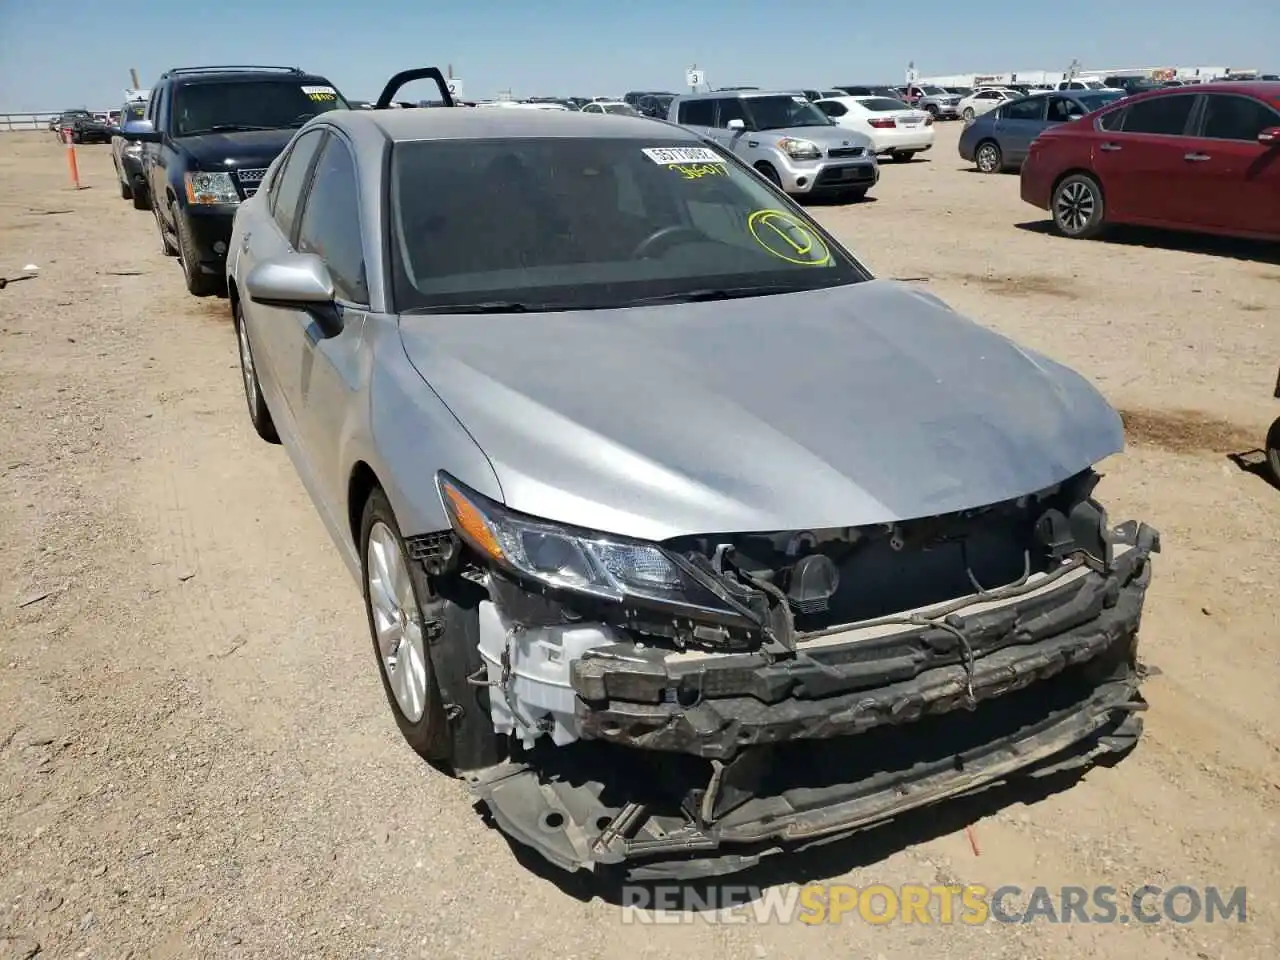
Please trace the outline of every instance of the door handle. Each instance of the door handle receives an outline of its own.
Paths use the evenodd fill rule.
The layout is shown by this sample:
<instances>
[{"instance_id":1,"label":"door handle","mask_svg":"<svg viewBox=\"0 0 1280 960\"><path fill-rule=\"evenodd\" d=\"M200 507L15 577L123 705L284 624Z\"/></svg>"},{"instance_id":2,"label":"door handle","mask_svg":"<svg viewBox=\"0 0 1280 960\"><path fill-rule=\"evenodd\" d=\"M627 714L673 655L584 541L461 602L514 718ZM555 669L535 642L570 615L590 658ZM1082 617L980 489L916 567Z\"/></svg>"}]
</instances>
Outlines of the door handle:
<instances>
[{"instance_id":1,"label":"door handle","mask_svg":"<svg viewBox=\"0 0 1280 960\"><path fill-rule=\"evenodd\" d=\"M1100 145L1099 149L1108 152L1117 152L1123 149L1119 144L1109 142L1105 142Z\"/></svg>"},{"instance_id":2,"label":"door handle","mask_svg":"<svg viewBox=\"0 0 1280 960\"><path fill-rule=\"evenodd\" d=\"M1201 153L1192 152L1184 155L1184 160L1190 162L1202 162L1211 159L1209 155Z\"/></svg>"}]
</instances>

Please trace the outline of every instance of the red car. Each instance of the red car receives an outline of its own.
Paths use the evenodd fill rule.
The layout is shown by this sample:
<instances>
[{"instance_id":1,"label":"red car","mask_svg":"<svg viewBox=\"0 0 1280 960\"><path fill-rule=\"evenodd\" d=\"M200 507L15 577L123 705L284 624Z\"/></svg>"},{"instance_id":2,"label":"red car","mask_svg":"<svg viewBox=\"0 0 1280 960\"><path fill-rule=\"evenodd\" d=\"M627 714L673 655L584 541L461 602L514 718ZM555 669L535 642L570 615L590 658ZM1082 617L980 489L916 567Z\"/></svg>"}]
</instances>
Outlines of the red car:
<instances>
[{"instance_id":1,"label":"red car","mask_svg":"<svg viewBox=\"0 0 1280 960\"><path fill-rule=\"evenodd\" d=\"M1044 130L1033 142L1021 172L1021 199L1051 213L1057 231L1072 238L1094 237L1109 224L1120 223L1280 241L1280 82L1223 82L1156 90L1127 98L1077 120Z\"/></svg>"}]
</instances>

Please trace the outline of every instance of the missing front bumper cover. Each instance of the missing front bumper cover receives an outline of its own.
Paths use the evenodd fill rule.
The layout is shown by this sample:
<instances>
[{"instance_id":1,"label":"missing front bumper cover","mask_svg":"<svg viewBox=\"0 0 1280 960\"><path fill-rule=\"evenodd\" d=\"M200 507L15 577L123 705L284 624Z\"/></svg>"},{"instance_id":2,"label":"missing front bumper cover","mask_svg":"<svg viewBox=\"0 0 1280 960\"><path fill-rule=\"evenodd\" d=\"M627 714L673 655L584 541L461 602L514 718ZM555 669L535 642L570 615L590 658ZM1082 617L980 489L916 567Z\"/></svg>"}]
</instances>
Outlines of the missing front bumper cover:
<instances>
[{"instance_id":1,"label":"missing front bumper cover","mask_svg":"<svg viewBox=\"0 0 1280 960\"><path fill-rule=\"evenodd\" d=\"M1153 531L1142 527L1107 575L1088 571L1044 595L959 619L973 657L969 664L951 632L923 627L873 641L817 645L804 656L776 662L746 654L701 657L645 655L634 650L594 651L575 665L573 676L582 741L564 748L532 751L524 762L504 764L481 773L472 787L504 832L568 871L624 863L632 878L690 878L740 870L770 853L841 836L921 806L976 789L1024 770L1079 766L1104 753L1126 751L1141 731L1136 635L1149 576L1148 556L1159 548ZM959 714L971 683L977 707Z\"/></svg>"}]
</instances>

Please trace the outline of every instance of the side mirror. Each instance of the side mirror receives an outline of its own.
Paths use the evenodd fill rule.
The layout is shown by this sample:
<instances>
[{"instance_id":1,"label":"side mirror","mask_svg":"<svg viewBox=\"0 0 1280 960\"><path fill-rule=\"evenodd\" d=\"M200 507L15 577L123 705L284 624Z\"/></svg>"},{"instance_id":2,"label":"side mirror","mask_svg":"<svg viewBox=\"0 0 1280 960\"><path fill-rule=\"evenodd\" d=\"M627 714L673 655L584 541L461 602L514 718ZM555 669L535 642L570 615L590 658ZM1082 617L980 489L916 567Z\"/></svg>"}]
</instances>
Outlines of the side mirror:
<instances>
[{"instance_id":1,"label":"side mirror","mask_svg":"<svg viewBox=\"0 0 1280 960\"><path fill-rule=\"evenodd\" d=\"M1258 134L1257 139L1260 144L1267 146L1280 147L1280 127L1270 127L1264 129Z\"/></svg>"},{"instance_id":2,"label":"side mirror","mask_svg":"<svg viewBox=\"0 0 1280 960\"><path fill-rule=\"evenodd\" d=\"M127 127L112 126L109 131L111 136L119 136L132 142L155 143L161 142L163 135L148 127L141 127L136 124L131 124Z\"/></svg>"},{"instance_id":3,"label":"side mirror","mask_svg":"<svg viewBox=\"0 0 1280 960\"><path fill-rule=\"evenodd\" d=\"M729 130L741 131L746 129L745 121L739 118L729 119L726 126Z\"/></svg>"},{"instance_id":4,"label":"side mirror","mask_svg":"<svg viewBox=\"0 0 1280 960\"><path fill-rule=\"evenodd\" d=\"M313 310L319 306L332 303L335 295L332 279L327 267L319 256L305 253L288 255L262 261L253 267L245 278L246 295L254 302L265 305L302 310Z\"/></svg>"}]
</instances>

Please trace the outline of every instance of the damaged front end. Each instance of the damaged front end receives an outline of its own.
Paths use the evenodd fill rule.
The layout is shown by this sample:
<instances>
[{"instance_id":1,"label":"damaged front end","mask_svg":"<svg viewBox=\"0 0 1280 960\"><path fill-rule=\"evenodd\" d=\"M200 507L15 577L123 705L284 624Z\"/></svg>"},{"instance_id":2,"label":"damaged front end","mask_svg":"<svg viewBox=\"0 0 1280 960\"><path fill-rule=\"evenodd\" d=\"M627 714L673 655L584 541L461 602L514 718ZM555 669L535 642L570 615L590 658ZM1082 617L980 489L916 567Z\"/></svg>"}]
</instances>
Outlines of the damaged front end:
<instances>
[{"instance_id":1,"label":"damaged front end","mask_svg":"<svg viewBox=\"0 0 1280 960\"><path fill-rule=\"evenodd\" d=\"M686 878L740 870L770 852L822 842L1023 771L1061 769L1130 748L1141 732L1137 632L1159 534L1137 521L1112 527L1092 494L1098 478L1090 469L1046 491L960 513L869 527L683 538L658 545L621 540L516 515L442 476L441 491L463 549L446 550L437 563L485 586L489 598L480 604L479 646L484 668L471 682L487 686L493 729L511 741L510 762L469 774L474 790L504 832L568 871L623 863L631 878Z\"/></svg>"}]
</instances>

